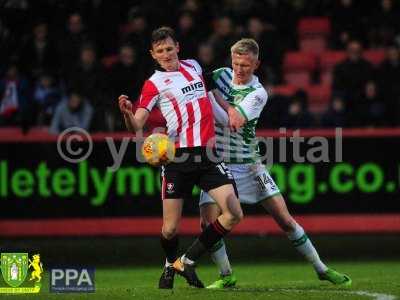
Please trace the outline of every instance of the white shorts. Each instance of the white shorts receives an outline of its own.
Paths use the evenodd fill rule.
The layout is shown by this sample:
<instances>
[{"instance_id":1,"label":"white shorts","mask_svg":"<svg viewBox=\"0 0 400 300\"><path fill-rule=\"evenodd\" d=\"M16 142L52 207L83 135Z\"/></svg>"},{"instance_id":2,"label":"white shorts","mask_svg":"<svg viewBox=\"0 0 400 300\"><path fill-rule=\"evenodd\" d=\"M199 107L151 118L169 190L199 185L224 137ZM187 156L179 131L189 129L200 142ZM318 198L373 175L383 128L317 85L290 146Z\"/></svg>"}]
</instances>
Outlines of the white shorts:
<instances>
[{"instance_id":1,"label":"white shorts","mask_svg":"<svg viewBox=\"0 0 400 300\"><path fill-rule=\"evenodd\" d=\"M256 204L265 199L280 193L279 189L263 164L259 163L253 163L249 164L226 164L232 175L235 181L239 196L240 203L251 204ZM200 195L199 206L208 203L216 203L205 191L201 191Z\"/></svg>"}]
</instances>

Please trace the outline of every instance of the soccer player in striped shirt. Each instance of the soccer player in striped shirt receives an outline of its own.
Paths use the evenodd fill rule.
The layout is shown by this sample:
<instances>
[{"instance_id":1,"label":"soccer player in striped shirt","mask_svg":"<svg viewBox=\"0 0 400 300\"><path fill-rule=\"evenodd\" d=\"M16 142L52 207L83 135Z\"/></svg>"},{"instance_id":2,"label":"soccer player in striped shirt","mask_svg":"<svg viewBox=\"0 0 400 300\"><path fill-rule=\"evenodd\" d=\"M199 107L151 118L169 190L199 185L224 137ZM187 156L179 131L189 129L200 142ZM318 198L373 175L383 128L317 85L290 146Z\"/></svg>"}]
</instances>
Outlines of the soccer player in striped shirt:
<instances>
[{"instance_id":1,"label":"soccer player in striped shirt","mask_svg":"<svg viewBox=\"0 0 400 300\"><path fill-rule=\"evenodd\" d=\"M257 121L267 101L268 95L257 77L253 74L259 64L258 56L259 52L257 43L252 39L242 39L231 47L232 68L223 68L213 71L212 80L208 79L209 87L214 84L213 88L219 91L225 99L225 103L213 100L213 106L216 123L217 149L234 178L238 190L240 202L248 204L260 204L274 219L280 227L287 235L293 245L313 266L320 280L329 280L332 284L351 285L351 279L347 276L327 267L320 259L318 253L302 228L289 213L284 199L269 173L261 162L255 132ZM212 249L212 257L220 269L220 279L213 283L207 288L219 288L232 287L237 283L232 271L222 238ZM208 193L202 190L199 203L202 225L206 226L219 216L220 210ZM242 122L243 126L236 131L226 132L228 125L228 117L227 112L229 104L242 114ZM222 109L218 103L222 103Z\"/></svg>"},{"instance_id":2,"label":"soccer player in striped shirt","mask_svg":"<svg viewBox=\"0 0 400 300\"><path fill-rule=\"evenodd\" d=\"M215 145L214 119L211 102L208 96L203 80L201 66L194 60L178 60L179 45L172 29L167 27L162 27L152 32L151 47L150 52L154 60L158 63L159 67L149 79L145 81L136 112L132 113L132 102L124 95L119 96L119 104L127 127L130 131L135 132L142 129L152 109L157 105L167 122L167 132L170 138L174 140L176 147L176 158L187 157L184 161L174 161L167 165L162 167L162 189L163 223L161 235L161 243L166 255L166 260L163 272L159 281L159 288L172 288L175 273L182 275L190 285L201 288L204 286L195 273L195 261L230 231L242 219L243 215L239 201L237 197L232 177L224 164L211 160L209 155ZM195 184L207 192L218 204L222 212L216 219L211 222L188 249L182 257L177 258L178 238L177 233L183 206L183 198L190 196Z\"/></svg>"}]
</instances>

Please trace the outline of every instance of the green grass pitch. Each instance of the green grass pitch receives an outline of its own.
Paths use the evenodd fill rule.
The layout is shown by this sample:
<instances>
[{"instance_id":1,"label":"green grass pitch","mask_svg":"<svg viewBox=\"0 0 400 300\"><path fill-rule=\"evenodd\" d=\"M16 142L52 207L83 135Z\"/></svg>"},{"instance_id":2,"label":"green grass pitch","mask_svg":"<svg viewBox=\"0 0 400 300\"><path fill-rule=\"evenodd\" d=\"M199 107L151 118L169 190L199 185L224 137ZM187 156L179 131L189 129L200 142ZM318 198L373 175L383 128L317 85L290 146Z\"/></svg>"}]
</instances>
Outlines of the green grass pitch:
<instances>
[{"instance_id":1,"label":"green grass pitch","mask_svg":"<svg viewBox=\"0 0 400 300\"><path fill-rule=\"evenodd\" d=\"M214 291L203 289L189 288L183 278L176 277L174 290L161 290L157 288L158 280L161 270L161 266L143 267L110 268L96 269L96 292L91 294L55 294L49 293L49 285L47 272L44 278L42 290L39 295L0 295L0 299L4 296L8 299L44 299L48 300L77 299L115 300L122 299L169 299L173 300L186 299L192 300L235 299L245 300L262 299L304 300L315 299L338 299L342 300L363 299L391 300L400 298L400 261L387 261L379 262L356 261L352 262L341 262L331 263L331 267L346 273L351 276L354 285L350 288L338 288L327 282L322 282L318 280L310 266L305 263L279 263L235 264L234 271L238 279L238 286L234 289ZM217 270L213 265L203 265L198 266L198 274L205 284L209 284L217 278Z\"/></svg>"}]
</instances>

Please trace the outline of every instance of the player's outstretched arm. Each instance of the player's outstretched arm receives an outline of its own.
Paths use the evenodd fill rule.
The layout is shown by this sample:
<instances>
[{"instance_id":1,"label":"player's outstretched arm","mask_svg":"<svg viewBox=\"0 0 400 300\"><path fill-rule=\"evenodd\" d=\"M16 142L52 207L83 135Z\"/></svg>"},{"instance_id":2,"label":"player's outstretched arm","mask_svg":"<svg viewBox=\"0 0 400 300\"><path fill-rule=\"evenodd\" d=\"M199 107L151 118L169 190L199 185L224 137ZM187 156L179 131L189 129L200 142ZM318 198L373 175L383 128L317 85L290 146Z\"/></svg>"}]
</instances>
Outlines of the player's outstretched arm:
<instances>
[{"instance_id":1,"label":"player's outstretched arm","mask_svg":"<svg viewBox=\"0 0 400 300\"><path fill-rule=\"evenodd\" d=\"M121 95L118 99L119 103L119 107L123 115L126 126L129 131L134 133L142 129L147 120L149 116L149 112L145 109L141 108L138 108L135 114L133 113L132 108L132 103L126 95Z\"/></svg>"},{"instance_id":2,"label":"player's outstretched arm","mask_svg":"<svg viewBox=\"0 0 400 300\"><path fill-rule=\"evenodd\" d=\"M241 127L246 123L246 119L232 106L226 101L224 100L222 96L218 90L214 89L212 91L217 103L227 112L229 119L229 125L232 130L237 130Z\"/></svg>"}]
</instances>

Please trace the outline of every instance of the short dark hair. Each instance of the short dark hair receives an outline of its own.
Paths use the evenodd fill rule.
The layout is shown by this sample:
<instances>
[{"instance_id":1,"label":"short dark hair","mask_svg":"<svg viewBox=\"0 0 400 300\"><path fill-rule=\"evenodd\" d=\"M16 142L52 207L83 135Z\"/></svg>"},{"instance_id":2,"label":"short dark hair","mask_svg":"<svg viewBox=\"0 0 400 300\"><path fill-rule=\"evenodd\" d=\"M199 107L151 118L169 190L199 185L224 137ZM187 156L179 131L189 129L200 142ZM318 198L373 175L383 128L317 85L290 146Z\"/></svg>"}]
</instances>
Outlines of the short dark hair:
<instances>
[{"instance_id":1,"label":"short dark hair","mask_svg":"<svg viewBox=\"0 0 400 300\"><path fill-rule=\"evenodd\" d=\"M163 26L153 31L151 37L151 45L149 46L153 46L153 44L158 43L158 42L167 39L169 36L176 44L177 42L175 32L172 28L165 26Z\"/></svg>"}]
</instances>

